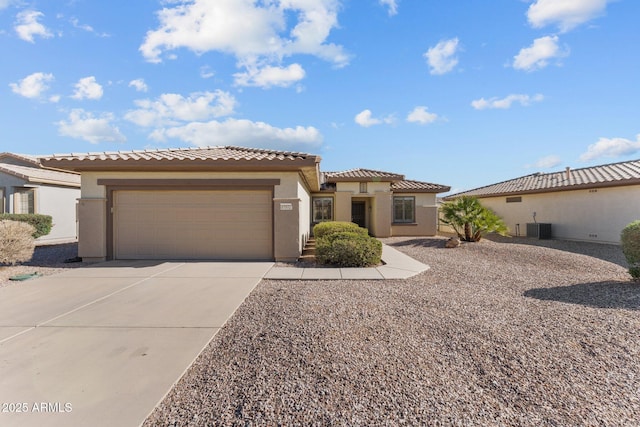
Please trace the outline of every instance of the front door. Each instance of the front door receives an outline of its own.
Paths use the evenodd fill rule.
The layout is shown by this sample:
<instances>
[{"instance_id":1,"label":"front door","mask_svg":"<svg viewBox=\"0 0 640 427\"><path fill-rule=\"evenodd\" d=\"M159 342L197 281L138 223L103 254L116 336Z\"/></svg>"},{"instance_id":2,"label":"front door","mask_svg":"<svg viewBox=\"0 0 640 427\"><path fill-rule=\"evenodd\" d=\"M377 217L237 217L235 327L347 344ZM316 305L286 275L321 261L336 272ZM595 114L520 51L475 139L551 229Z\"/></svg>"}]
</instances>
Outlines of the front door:
<instances>
[{"instance_id":1,"label":"front door","mask_svg":"<svg viewBox=\"0 0 640 427\"><path fill-rule=\"evenodd\" d=\"M352 222L355 223L361 227L366 228L366 205L364 201L352 201Z\"/></svg>"}]
</instances>

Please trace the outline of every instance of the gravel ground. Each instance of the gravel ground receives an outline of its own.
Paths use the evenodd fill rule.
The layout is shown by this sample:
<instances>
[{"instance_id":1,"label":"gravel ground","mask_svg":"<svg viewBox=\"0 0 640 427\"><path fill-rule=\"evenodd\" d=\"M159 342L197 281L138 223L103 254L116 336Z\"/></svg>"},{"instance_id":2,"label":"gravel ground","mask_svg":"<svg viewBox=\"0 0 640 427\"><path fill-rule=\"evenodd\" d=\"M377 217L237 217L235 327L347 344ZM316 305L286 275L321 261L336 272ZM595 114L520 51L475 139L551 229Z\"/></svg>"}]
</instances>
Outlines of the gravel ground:
<instances>
[{"instance_id":1,"label":"gravel ground","mask_svg":"<svg viewBox=\"0 0 640 427\"><path fill-rule=\"evenodd\" d=\"M76 268L87 264L77 263L66 263L63 261L77 257L77 243L69 243L67 244L45 245L36 247L32 258L30 262L14 266L4 266L0 263L0 287L22 283L17 281L10 281L9 278L20 275L37 273L40 275L48 275L57 273L70 268Z\"/></svg>"},{"instance_id":2,"label":"gravel ground","mask_svg":"<svg viewBox=\"0 0 640 427\"><path fill-rule=\"evenodd\" d=\"M369 281L262 281L148 419L143 426L274 425L307 425L600 426L640 426L640 284L629 281L618 246L552 241L488 240L445 250L443 238L391 238L384 241L433 268L409 280Z\"/></svg>"}]
</instances>

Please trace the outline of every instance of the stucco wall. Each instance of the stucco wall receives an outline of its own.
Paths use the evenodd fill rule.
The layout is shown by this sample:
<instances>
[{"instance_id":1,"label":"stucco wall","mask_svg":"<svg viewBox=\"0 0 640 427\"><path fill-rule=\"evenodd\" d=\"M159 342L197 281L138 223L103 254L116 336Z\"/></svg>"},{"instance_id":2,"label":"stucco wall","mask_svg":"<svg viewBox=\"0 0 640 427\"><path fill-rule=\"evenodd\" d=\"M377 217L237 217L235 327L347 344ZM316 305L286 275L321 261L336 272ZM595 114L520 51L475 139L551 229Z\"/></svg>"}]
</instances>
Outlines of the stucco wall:
<instances>
[{"instance_id":1,"label":"stucco wall","mask_svg":"<svg viewBox=\"0 0 640 427\"><path fill-rule=\"evenodd\" d=\"M300 253L302 253L303 248L311 233L311 196L307 188L299 181L298 186L299 212L300 247Z\"/></svg>"},{"instance_id":2,"label":"stucco wall","mask_svg":"<svg viewBox=\"0 0 640 427\"><path fill-rule=\"evenodd\" d=\"M274 202L274 237L275 255L281 259L295 259L300 255L304 241L309 232L310 205L309 194L300 180L298 172L131 172L123 171L121 172L83 172L81 177L82 183L82 195L79 213L80 219L80 256L98 260L106 255L106 218L100 218L96 213L96 209L105 209L104 201L107 196L105 187L97 184L98 179L253 179L279 179L281 184L274 187L274 200L278 201L277 207ZM285 203L291 203L293 210L289 211L280 210L280 202ZM280 239L286 235L287 240Z\"/></svg>"},{"instance_id":3,"label":"stucco wall","mask_svg":"<svg viewBox=\"0 0 640 427\"><path fill-rule=\"evenodd\" d=\"M388 191L378 191L375 195L372 204L372 234L377 237L390 237L392 234L392 226L391 224L393 219L392 212L392 194Z\"/></svg>"},{"instance_id":4,"label":"stucco wall","mask_svg":"<svg viewBox=\"0 0 640 427\"><path fill-rule=\"evenodd\" d=\"M11 175L0 172L0 187L3 187L5 192L5 213L14 213L13 200L13 195L14 187L22 187L27 185L26 181ZM33 187L33 184L28 186Z\"/></svg>"},{"instance_id":5,"label":"stucco wall","mask_svg":"<svg viewBox=\"0 0 640 427\"><path fill-rule=\"evenodd\" d=\"M383 191L386 192L390 191L390 182L367 182L367 193L360 193L360 182L338 182L336 185L336 190L342 192L342 191L354 193L354 197L358 195L366 196L367 195L373 195L377 192Z\"/></svg>"},{"instance_id":6,"label":"stucco wall","mask_svg":"<svg viewBox=\"0 0 640 427\"><path fill-rule=\"evenodd\" d=\"M437 234L438 224L438 209L436 205L436 195L432 193L405 193L407 194L394 193L394 196L411 196L415 197L416 218L416 224L392 224L392 236L433 236Z\"/></svg>"},{"instance_id":7,"label":"stucco wall","mask_svg":"<svg viewBox=\"0 0 640 427\"><path fill-rule=\"evenodd\" d=\"M52 230L49 234L38 239L37 242L48 243L53 243L59 241L64 241L75 240L77 236L76 207L77 200L80 196L80 188L75 188L29 183L24 180L8 174L0 173L0 187L4 188L5 204L5 213L15 213L13 194L15 187L35 188L35 212L39 214L48 215L52 216L53 224Z\"/></svg>"},{"instance_id":8,"label":"stucco wall","mask_svg":"<svg viewBox=\"0 0 640 427\"><path fill-rule=\"evenodd\" d=\"M516 235L516 224L520 224L520 235L526 235L526 223L534 222L533 213L536 213L535 221L539 223L551 223L553 238L611 243L619 243L620 232L631 221L640 219L640 185L633 186L577 190L540 194L522 195L522 202L506 203L506 197L480 198L482 204L492 209L503 218L510 230L511 234Z\"/></svg>"},{"instance_id":9,"label":"stucco wall","mask_svg":"<svg viewBox=\"0 0 640 427\"><path fill-rule=\"evenodd\" d=\"M281 179L281 184L275 187L274 198L289 198L298 196L299 176L297 172L134 172L122 171L120 172L83 172L81 177L82 185L82 198L102 198L106 197L106 188L97 184L97 179Z\"/></svg>"},{"instance_id":10,"label":"stucco wall","mask_svg":"<svg viewBox=\"0 0 640 427\"><path fill-rule=\"evenodd\" d=\"M334 209L334 219L337 221L345 221L349 222L352 220L351 213L351 202L352 192L335 192Z\"/></svg>"},{"instance_id":11,"label":"stucco wall","mask_svg":"<svg viewBox=\"0 0 640 427\"><path fill-rule=\"evenodd\" d=\"M58 241L76 240L77 236L76 207L77 200L80 196L80 188L68 188L42 185L39 189L37 199L38 213L52 216L53 220L53 227L49 234L38 239L38 242L51 243Z\"/></svg>"}]
</instances>

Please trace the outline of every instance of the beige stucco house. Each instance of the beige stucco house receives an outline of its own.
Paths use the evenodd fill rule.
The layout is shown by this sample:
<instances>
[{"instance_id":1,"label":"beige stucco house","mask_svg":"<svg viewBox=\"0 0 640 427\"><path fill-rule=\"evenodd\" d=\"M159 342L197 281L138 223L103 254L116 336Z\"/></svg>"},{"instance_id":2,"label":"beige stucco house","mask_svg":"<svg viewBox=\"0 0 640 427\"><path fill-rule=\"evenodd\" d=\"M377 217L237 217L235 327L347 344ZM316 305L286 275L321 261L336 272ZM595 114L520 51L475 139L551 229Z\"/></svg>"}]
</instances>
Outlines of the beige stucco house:
<instances>
[{"instance_id":1,"label":"beige stucco house","mask_svg":"<svg viewBox=\"0 0 640 427\"><path fill-rule=\"evenodd\" d=\"M552 238L610 243L619 243L621 230L629 223L640 218L640 160L629 161L577 169L567 168L563 171L551 173L537 173L447 196L446 201L460 196L467 195L478 197L483 205L490 208L503 218L509 228L512 235L527 235L527 224L550 224Z\"/></svg>"},{"instance_id":2,"label":"beige stucco house","mask_svg":"<svg viewBox=\"0 0 640 427\"><path fill-rule=\"evenodd\" d=\"M111 259L215 259L294 260L298 258L316 222L328 220L353 220L368 228L373 235L380 237L396 235L434 235L437 227L436 193L449 191L447 186L404 180L403 175L359 169L334 173L320 173L320 156L310 154L234 147L211 147L207 148L172 149L53 156L42 160L45 166L81 173L81 198L78 202L79 232L79 256L88 261Z\"/></svg>"},{"instance_id":3,"label":"beige stucco house","mask_svg":"<svg viewBox=\"0 0 640 427\"><path fill-rule=\"evenodd\" d=\"M77 238L76 212L75 211L76 201L80 196L80 175L74 172L55 170L42 166L38 157L8 153L0 153L0 213L28 214L32 213L50 215L53 220L53 226L49 234L38 239L38 243L53 243L73 241Z\"/></svg>"}]
</instances>

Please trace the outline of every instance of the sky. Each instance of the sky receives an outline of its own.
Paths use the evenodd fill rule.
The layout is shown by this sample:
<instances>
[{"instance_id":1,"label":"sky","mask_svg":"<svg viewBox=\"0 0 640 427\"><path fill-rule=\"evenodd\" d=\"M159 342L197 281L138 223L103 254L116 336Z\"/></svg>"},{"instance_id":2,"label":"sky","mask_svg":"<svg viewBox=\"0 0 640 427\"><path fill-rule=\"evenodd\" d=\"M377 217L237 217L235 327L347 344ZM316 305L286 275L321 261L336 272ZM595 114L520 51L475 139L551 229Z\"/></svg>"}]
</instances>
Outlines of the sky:
<instances>
[{"instance_id":1,"label":"sky","mask_svg":"<svg viewBox=\"0 0 640 427\"><path fill-rule=\"evenodd\" d=\"M451 186L457 192L537 172L550 172L640 158L640 2L634 0L139 0L0 0L0 151L39 155L232 145L320 154L324 172L364 168L404 174L406 178Z\"/></svg>"}]
</instances>

